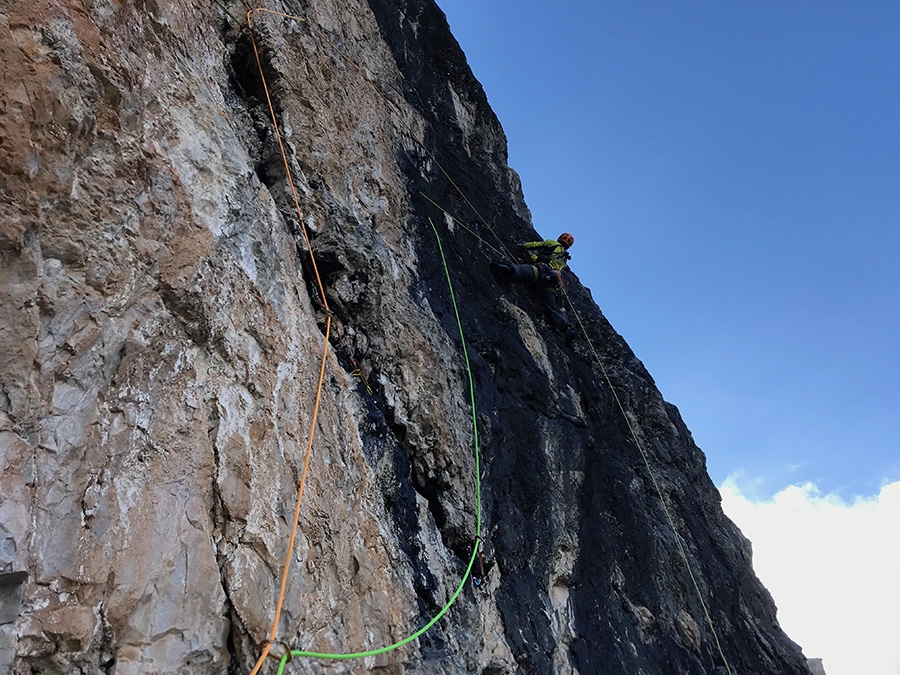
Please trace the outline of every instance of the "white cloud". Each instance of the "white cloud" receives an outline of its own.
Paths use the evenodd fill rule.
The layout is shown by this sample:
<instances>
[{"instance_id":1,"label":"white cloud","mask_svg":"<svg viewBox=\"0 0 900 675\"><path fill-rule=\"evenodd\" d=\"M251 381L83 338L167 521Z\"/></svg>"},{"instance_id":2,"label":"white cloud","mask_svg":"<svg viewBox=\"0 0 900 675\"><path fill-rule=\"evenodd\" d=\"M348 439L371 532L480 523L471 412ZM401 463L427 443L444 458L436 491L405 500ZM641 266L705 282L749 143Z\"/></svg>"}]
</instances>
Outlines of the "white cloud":
<instances>
[{"instance_id":1,"label":"white cloud","mask_svg":"<svg viewBox=\"0 0 900 675\"><path fill-rule=\"evenodd\" d=\"M776 494L772 500L757 502L747 498L732 476L720 488L725 512L753 543L753 563L757 574L777 602L779 623L788 635L801 646L808 657L821 657L828 675L900 675L900 481L884 486L877 496L846 503L834 495L821 495L815 485L791 486Z\"/></svg>"}]
</instances>

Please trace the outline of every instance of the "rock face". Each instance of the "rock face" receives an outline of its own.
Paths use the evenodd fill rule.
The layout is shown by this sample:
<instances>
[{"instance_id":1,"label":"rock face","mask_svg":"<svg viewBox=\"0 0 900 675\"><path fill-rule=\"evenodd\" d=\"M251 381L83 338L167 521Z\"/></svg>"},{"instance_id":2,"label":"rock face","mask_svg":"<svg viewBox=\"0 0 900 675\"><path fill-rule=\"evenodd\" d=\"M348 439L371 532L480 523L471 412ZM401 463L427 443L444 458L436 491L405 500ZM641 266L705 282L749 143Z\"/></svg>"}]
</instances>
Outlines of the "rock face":
<instances>
[{"instance_id":1,"label":"rock face","mask_svg":"<svg viewBox=\"0 0 900 675\"><path fill-rule=\"evenodd\" d=\"M674 406L663 401L652 379L575 278L566 290L609 377L604 376L585 338L567 350L530 289L496 282L486 266L501 245L536 237L516 175L507 165L505 135L432 0L308 0L277 7L309 22L256 11L253 26L302 212L301 225L283 168L241 4L224 3L0 0L0 569L0 671L17 673L249 673L270 630L314 406L325 321L302 225L307 227L333 321L316 434L278 636L295 649L342 652L374 649L401 639L425 624L450 599L476 544L475 462L467 370L431 217L440 233L471 361L482 460L483 554L454 606L428 633L396 651L358 661L293 660L287 672L480 673L808 673L802 653L778 628L771 598L751 570L749 544L723 513L700 452ZM422 193L456 215L469 230L445 216Z\"/></svg>"},{"instance_id":2,"label":"rock face","mask_svg":"<svg viewBox=\"0 0 900 675\"><path fill-rule=\"evenodd\" d=\"M826 675L822 658L809 658L807 661L808 665L811 675Z\"/></svg>"}]
</instances>

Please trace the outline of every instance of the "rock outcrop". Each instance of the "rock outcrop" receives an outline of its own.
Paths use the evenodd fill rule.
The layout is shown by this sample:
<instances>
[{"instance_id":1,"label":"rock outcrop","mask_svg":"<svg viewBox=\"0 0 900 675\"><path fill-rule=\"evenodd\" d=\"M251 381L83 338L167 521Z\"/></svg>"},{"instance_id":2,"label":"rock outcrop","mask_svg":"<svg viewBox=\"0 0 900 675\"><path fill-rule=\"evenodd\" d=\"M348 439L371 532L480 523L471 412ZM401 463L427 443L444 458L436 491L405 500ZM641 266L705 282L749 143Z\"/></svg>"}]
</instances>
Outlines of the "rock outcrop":
<instances>
[{"instance_id":1,"label":"rock outcrop","mask_svg":"<svg viewBox=\"0 0 900 675\"><path fill-rule=\"evenodd\" d=\"M826 675L822 658L808 658L807 662L811 675Z\"/></svg>"},{"instance_id":2,"label":"rock outcrop","mask_svg":"<svg viewBox=\"0 0 900 675\"><path fill-rule=\"evenodd\" d=\"M294 648L341 652L382 647L414 632L447 603L476 545L475 461L467 373L453 307L430 218L441 234L471 362L482 458L483 551L476 572L446 616L419 640L387 654L355 661L294 660L291 672L480 673L808 673L803 655L778 627L771 598L752 572L749 544L723 513L700 452L677 412L575 278L566 290L609 376L604 377L585 338L567 350L529 289L496 283L486 266L496 247L536 236L516 175L507 165L505 136L437 6L430 0L313 0L273 6L309 22L256 12L254 28L302 213L300 223L278 149L241 4L235 2L0 1L0 580L0 668L16 673L249 673L270 630L311 421L326 320L302 230L307 227L334 323L305 495L278 636ZM468 224L469 231L442 214L422 193ZM650 474L630 429L647 452Z\"/></svg>"}]
</instances>

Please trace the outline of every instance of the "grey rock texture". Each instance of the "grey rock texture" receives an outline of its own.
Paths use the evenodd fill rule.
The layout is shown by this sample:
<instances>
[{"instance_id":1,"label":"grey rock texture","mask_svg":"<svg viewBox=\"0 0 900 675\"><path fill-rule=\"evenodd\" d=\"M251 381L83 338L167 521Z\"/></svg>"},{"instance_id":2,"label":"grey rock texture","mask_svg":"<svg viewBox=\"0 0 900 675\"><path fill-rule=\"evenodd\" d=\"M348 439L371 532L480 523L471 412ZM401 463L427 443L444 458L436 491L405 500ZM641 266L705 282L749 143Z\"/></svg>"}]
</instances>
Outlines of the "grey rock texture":
<instances>
[{"instance_id":1,"label":"grey rock texture","mask_svg":"<svg viewBox=\"0 0 900 675\"><path fill-rule=\"evenodd\" d=\"M826 672L824 668L823 660L820 658L809 658L807 661L811 675L826 675Z\"/></svg>"},{"instance_id":2,"label":"grey rock texture","mask_svg":"<svg viewBox=\"0 0 900 675\"><path fill-rule=\"evenodd\" d=\"M439 10L431 0L312 0L271 7L307 17L310 23L257 13L253 25L335 328L279 636L294 648L341 652L381 647L411 634L442 607L456 587L475 544L474 453L467 376L453 309L429 216L440 230L471 358L483 461L484 569L432 631L405 648L360 661L293 660L289 672L478 673L727 673L662 504L613 391L635 427L679 534L730 668L734 674L808 673L802 653L778 628L772 599L751 571L749 543L723 514L701 453L675 409L573 275L568 292L609 374L605 379L584 340L567 350L529 289L499 284L487 270L493 251L422 198L421 191L457 215L494 246L536 237L516 174L507 166L505 136ZM15 673L245 673L253 666L271 624L312 415L325 319L265 101L241 4L231 3L0 0L0 519L0 572L5 576L0 665Z\"/></svg>"}]
</instances>

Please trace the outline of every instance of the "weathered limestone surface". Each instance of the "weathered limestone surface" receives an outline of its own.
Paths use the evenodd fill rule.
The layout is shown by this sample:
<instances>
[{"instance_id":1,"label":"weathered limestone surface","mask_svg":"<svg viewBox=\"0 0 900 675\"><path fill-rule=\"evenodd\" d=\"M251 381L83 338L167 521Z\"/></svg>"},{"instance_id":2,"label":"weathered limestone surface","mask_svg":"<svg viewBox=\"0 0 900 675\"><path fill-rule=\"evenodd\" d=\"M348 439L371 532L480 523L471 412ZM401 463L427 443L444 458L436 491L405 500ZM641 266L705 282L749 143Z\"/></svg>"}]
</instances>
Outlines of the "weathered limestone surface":
<instances>
[{"instance_id":1,"label":"weathered limestone surface","mask_svg":"<svg viewBox=\"0 0 900 675\"><path fill-rule=\"evenodd\" d=\"M326 319L265 101L240 3L0 0L0 557L0 671L17 673L248 673L270 628L312 417ZM467 375L455 318L429 216L441 232L472 363L482 455L484 568L480 586L469 582L445 618L415 644L362 662L293 661L291 672L481 673L725 673L725 666L651 479L613 395L584 340L567 351L528 290L495 283L486 266L493 252L422 198L422 191L458 215L495 246L536 236L515 174L507 165L505 136L437 7L429 0L312 0L270 7L307 17L310 24L257 12L252 19L299 198L335 323L280 635L294 648L341 652L376 648L408 636L436 613L455 591L476 542L475 467ZM674 407L663 401L652 379L576 280L567 289L645 446L733 673L807 673L801 651L778 629L772 600L751 571L749 544L723 514L700 452Z\"/></svg>"}]
</instances>

